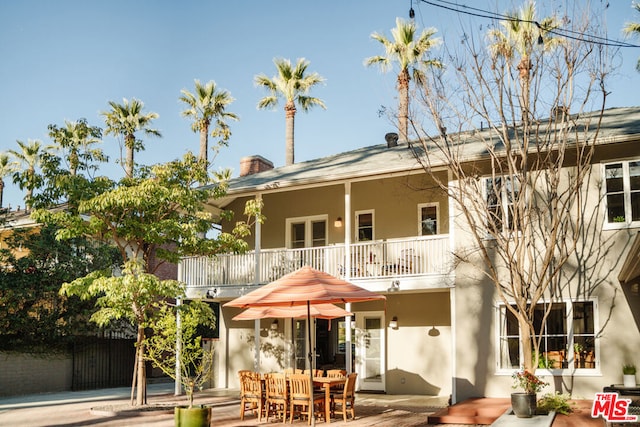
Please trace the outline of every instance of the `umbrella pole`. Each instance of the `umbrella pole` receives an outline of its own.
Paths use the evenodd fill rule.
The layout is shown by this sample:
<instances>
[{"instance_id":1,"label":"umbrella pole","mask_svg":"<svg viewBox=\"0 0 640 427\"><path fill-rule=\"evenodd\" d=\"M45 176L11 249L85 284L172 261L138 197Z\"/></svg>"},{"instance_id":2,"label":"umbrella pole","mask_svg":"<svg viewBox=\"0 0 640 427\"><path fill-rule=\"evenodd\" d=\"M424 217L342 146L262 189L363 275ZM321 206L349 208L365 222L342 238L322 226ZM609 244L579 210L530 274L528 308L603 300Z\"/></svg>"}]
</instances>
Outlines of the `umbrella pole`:
<instances>
[{"instance_id":1,"label":"umbrella pole","mask_svg":"<svg viewBox=\"0 0 640 427\"><path fill-rule=\"evenodd\" d=\"M307 300L307 317L308 333L309 351L308 355L309 365L310 389L310 398L309 407L311 415L311 425L315 427L314 395L313 394L313 356L314 350L312 344L313 344L311 332L311 323L310 306L310 302L311 301Z\"/></svg>"}]
</instances>

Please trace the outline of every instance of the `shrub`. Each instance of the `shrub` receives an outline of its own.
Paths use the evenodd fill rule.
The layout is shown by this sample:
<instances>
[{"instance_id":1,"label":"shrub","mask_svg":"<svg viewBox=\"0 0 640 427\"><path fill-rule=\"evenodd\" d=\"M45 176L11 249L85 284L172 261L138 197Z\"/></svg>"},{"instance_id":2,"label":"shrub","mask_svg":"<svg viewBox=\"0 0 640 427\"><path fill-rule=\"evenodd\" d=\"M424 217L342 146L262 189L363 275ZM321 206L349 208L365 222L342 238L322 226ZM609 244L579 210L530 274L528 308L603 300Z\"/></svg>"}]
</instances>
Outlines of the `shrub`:
<instances>
[{"instance_id":1,"label":"shrub","mask_svg":"<svg viewBox=\"0 0 640 427\"><path fill-rule=\"evenodd\" d=\"M558 414L569 415L573 410L569 401L571 395L567 394L562 394L558 392L553 393L547 393L539 400L537 405L538 411L546 413L554 411Z\"/></svg>"}]
</instances>

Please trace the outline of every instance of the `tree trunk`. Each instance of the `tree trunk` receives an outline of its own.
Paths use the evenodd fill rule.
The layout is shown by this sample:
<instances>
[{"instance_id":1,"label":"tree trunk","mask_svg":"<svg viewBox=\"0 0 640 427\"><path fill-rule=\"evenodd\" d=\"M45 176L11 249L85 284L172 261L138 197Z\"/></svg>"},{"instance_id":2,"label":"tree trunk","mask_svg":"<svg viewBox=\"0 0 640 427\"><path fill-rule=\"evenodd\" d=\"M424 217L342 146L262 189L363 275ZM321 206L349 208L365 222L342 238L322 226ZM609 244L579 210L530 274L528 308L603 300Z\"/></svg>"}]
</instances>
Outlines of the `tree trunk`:
<instances>
[{"instance_id":1,"label":"tree trunk","mask_svg":"<svg viewBox=\"0 0 640 427\"><path fill-rule=\"evenodd\" d=\"M296 112L296 109L293 101L289 101L285 106L286 131L285 134L286 151L285 154L286 160L286 165L288 166L294 164L294 120Z\"/></svg>"},{"instance_id":2,"label":"tree trunk","mask_svg":"<svg viewBox=\"0 0 640 427\"><path fill-rule=\"evenodd\" d=\"M0 208L4 207L3 206L3 193L5 185L4 180L0 179Z\"/></svg>"},{"instance_id":3,"label":"tree trunk","mask_svg":"<svg viewBox=\"0 0 640 427\"><path fill-rule=\"evenodd\" d=\"M133 177L134 161L134 150L135 138L134 134L129 134L125 136L126 161L125 166L125 171L126 177L131 178Z\"/></svg>"},{"instance_id":4,"label":"tree trunk","mask_svg":"<svg viewBox=\"0 0 640 427\"><path fill-rule=\"evenodd\" d=\"M142 405L146 404L146 374L145 370L144 347L145 332L143 326L139 325L137 333L137 341L136 345L137 349L136 356L137 354L137 384L136 405Z\"/></svg>"},{"instance_id":5,"label":"tree trunk","mask_svg":"<svg viewBox=\"0 0 640 427\"><path fill-rule=\"evenodd\" d=\"M408 116L409 94L409 84L410 78L408 70L404 68L398 76L398 87L399 103L398 120L399 142L408 142Z\"/></svg>"},{"instance_id":6,"label":"tree trunk","mask_svg":"<svg viewBox=\"0 0 640 427\"><path fill-rule=\"evenodd\" d=\"M208 129L209 127L207 123L200 128L200 145L199 160L208 162Z\"/></svg>"},{"instance_id":7,"label":"tree trunk","mask_svg":"<svg viewBox=\"0 0 640 427\"><path fill-rule=\"evenodd\" d=\"M521 339L522 340L523 362L523 366L524 370L535 373L536 368L534 365L534 353L532 344L532 340L531 331L528 323L524 315L518 317L518 321Z\"/></svg>"}]
</instances>

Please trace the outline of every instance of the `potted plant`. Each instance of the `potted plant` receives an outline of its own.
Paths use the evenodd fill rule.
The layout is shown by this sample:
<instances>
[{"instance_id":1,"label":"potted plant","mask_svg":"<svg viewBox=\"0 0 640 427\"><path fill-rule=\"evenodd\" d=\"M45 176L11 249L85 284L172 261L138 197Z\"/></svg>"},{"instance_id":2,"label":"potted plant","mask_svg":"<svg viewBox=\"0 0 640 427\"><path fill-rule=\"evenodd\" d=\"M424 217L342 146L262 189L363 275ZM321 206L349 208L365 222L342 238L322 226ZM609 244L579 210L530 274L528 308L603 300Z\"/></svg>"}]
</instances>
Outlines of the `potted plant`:
<instances>
[{"instance_id":1,"label":"potted plant","mask_svg":"<svg viewBox=\"0 0 640 427\"><path fill-rule=\"evenodd\" d=\"M207 351L202 344L202 337L198 335L198 327L202 325L215 326L215 316L209 305L202 301L193 300L185 304L174 306L163 306L153 318L147 326L153 331L150 337L145 340L145 357L164 373L175 381L179 381L187 396L188 406L175 406L175 427L200 427L209 426L211 421L211 407L193 404L195 390L199 390L210 378L213 365L213 349ZM180 365L179 378L175 368ZM178 312L180 321L176 321Z\"/></svg>"},{"instance_id":2,"label":"potted plant","mask_svg":"<svg viewBox=\"0 0 640 427\"><path fill-rule=\"evenodd\" d=\"M623 387L636 387L636 366L633 364L626 364L622 366L623 376Z\"/></svg>"},{"instance_id":3,"label":"potted plant","mask_svg":"<svg viewBox=\"0 0 640 427\"><path fill-rule=\"evenodd\" d=\"M526 370L521 370L513 373L514 383L513 388L521 388L523 392L515 392L511 394L511 400L512 410L515 415L520 418L529 418L536 414L537 400L537 392L539 391L548 384L532 373Z\"/></svg>"}]
</instances>

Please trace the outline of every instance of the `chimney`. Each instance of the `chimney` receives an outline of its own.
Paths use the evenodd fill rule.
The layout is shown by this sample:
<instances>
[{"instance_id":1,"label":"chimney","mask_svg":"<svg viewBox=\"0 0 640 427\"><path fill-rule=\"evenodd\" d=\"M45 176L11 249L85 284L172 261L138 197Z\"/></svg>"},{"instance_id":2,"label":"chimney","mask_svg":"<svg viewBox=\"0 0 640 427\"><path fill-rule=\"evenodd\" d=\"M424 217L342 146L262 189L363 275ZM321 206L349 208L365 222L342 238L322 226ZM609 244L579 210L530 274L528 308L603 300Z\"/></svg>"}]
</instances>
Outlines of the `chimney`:
<instances>
[{"instance_id":1,"label":"chimney","mask_svg":"<svg viewBox=\"0 0 640 427\"><path fill-rule=\"evenodd\" d=\"M240 159L240 176L244 176L253 174L268 170L275 168L272 162L259 155L250 156L244 157Z\"/></svg>"},{"instance_id":2,"label":"chimney","mask_svg":"<svg viewBox=\"0 0 640 427\"><path fill-rule=\"evenodd\" d=\"M387 147L389 148L394 147L398 145L398 134L396 133L389 133L385 134L385 139L387 143Z\"/></svg>"}]
</instances>

